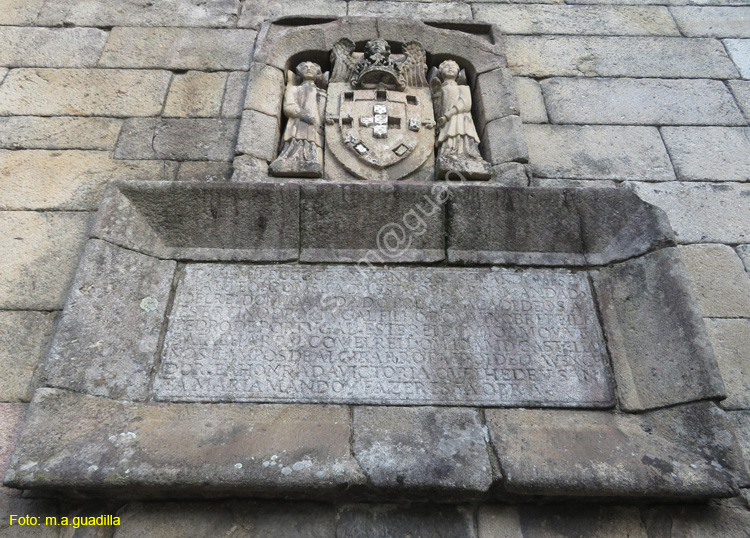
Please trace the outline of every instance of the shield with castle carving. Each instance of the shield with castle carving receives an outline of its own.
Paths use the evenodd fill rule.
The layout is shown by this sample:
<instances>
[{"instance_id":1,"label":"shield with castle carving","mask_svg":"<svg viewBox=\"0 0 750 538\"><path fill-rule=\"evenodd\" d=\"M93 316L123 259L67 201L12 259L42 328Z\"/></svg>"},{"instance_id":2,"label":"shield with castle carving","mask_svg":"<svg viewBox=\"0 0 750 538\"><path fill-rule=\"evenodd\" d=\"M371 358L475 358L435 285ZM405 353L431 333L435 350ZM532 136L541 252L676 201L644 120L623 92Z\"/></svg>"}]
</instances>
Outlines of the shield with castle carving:
<instances>
[{"instance_id":1,"label":"shield with castle carving","mask_svg":"<svg viewBox=\"0 0 750 538\"><path fill-rule=\"evenodd\" d=\"M403 179L422 167L427 160L432 158L435 144L434 118L431 94L425 79L426 69L424 48L413 42L404 46L404 54L391 56L389 44L382 40L372 40L366 44L364 53L354 53L354 43L344 38L336 44L332 53L333 71L328 89L326 140L326 154L333 157L345 170L359 178L375 180L394 180Z\"/></svg>"}]
</instances>

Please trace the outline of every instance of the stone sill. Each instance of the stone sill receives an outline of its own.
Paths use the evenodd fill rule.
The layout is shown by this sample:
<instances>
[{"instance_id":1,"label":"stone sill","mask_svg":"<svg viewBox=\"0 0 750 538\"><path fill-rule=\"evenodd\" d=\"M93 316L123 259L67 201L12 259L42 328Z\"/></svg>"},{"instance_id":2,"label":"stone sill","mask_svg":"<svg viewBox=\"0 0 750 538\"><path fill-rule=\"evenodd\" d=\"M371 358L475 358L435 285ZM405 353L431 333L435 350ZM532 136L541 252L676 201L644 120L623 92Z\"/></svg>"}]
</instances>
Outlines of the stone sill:
<instances>
[{"instance_id":1,"label":"stone sill","mask_svg":"<svg viewBox=\"0 0 750 538\"><path fill-rule=\"evenodd\" d=\"M366 260L374 264L433 263L445 260L452 265L596 266L629 259L662 247L674 245L674 235L662 210L641 201L634 193L616 189L577 189L529 188L439 183L428 185L413 184L333 183L221 183L143 181L110 183L90 236L158 258L185 261L218 261L356 263ZM380 249L379 233L384 226L395 226L411 239L408 250Z\"/></svg>"},{"instance_id":2,"label":"stone sill","mask_svg":"<svg viewBox=\"0 0 750 538\"><path fill-rule=\"evenodd\" d=\"M701 499L736 496L737 492L733 470L736 447L721 434L730 430L725 413L708 401L634 415L606 411L270 404L197 404L118 401L55 389L37 389L15 456L5 478L5 485L68 498L173 498L240 497L388 501L400 499L452 502L538 499Z\"/></svg>"}]
</instances>

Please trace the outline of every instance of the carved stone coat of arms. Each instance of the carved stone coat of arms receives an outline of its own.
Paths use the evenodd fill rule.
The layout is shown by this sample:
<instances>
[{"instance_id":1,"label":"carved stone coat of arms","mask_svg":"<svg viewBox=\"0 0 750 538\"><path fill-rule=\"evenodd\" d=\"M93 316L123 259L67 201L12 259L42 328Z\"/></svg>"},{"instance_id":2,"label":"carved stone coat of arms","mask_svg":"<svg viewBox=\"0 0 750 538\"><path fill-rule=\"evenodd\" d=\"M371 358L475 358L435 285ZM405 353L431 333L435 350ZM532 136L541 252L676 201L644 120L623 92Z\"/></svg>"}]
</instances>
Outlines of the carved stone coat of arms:
<instances>
[{"instance_id":1,"label":"carved stone coat of arms","mask_svg":"<svg viewBox=\"0 0 750 538\"><path fill-rule=\"evenodd\" d=\"M435 142L435 124L431 93L426 78L427 68L425 50L418 42L410 42L403 46L403 54L391 54L390 45L383 39L374 39L366 43L364 53L355 53L355 43L344 37L336 43L331 53L332 69L328 90L325 139L327 156L331 156L348 172L359 178L373 180L398 180L412 173L433 158Z\"/></svg>"}]
</instances>

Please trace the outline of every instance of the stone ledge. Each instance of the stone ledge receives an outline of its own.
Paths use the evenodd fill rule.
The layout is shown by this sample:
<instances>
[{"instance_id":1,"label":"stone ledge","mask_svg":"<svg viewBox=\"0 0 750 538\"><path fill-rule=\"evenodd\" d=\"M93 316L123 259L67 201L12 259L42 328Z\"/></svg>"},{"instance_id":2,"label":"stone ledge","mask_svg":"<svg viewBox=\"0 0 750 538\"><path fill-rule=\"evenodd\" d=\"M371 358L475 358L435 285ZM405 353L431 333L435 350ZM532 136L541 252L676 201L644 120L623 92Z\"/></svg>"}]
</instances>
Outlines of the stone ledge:
<instances>
[{"instance_id":1,"label":"stone ledge","mask_svg":"<svg viewBox=\"0 0 750 538\"><path fill-rule=\"evenodd\" d=\"M5 479L5 485L74 498L106 496L111 499L210 497L221 496L391 502L399 498L460 502L495 499L562 498L664 498L699 499L735 496L740 450L725 414L712 403L704 402L637 415L617 414L603 411L486 409L487 427L476 409L353 407L355 421L351 422L349 407L336 405L143 403L118 401L47 388L37 390ZM487 449L497 456L504 474L492 471ZM429 439L414 437L414 431L429 431Z\"/></svg>"},{"instance_id":2,"label":"stone ledge","mask_svg":"<svg viewBox=\"0 0 750 538\"><path fill-rule=\"evenodd\" d=\"M158 258L191 261L290 261L358 263L367 256L369 263L437 262L447 258L454 265L501 264L564 266L597 266L632 258L675 243L674 237L663 211L638 199L631 191L614 189L594 190L465 185L447 183L379 185L359 182L345 183L307 182L293 180L273 183L113 182L108 188L90 235Z\"/></svg>"},{"instance_id":3,"label":"stone ledge","mask_svg":"<svg viewBox=\"0 0 750 538\"><path fill-rule=\"evenodd\" d=\"M163 259L230 261L246 260L255 261L285 261L297 258L299 247L299 190L297 185L241 184L237 183L143 182L138 185L116 182L111 184L95 220L91 236Z\"/></svg>"},{"instance_id":4,"label":"stone ledge","mask_svg":"<svg viewBox=\"0 0 750 538\"><path fill-rule=\"evenodd\" d=\"M453 264L472 264L567 265L576 266L601 265L641 255L654 249L674 244L674 237L665 215L660 209L644 203L636 196L625 196L624 191L613 189L534 189L467 186L456 190L449 200L448 237L448 261Z\"/></svg>"},{"instance_id":5,"label":"stone ledge","mask_svg":"<svg viewBox=\"0 0 750 538\"><path fill-rule=\"evenodd\" d=\"M444 207L434 199L433 189L426 185L382 184L339 185L319 184L301 186L300 261L309 262L359 262L364 259L368 263L435 262L444 260Z\"/></svg>"},{"instance_id":6,"label":"stone ledge","mask_svg":"<svg viewBox=\"0 0 750 538\"><path fill-rule=\"evenodd\" d=\"M505 475L505 486L510 493L559 496L627 497L631 496L681 498L729 497L737 494L734 472L741 461L741 453L725 413L710 403L704 402L640 415L625 415L594 411L558 411L516 409L486 411L490 438Z\"/></svg>"},{"instance_id":7,"label":"stone ledge","mask_svg":"<svg viewBox=\"0 0 750 538\"><path fill-rule=\"evenodd\" d=\"M364 478L349 449L350 419L347 407L326 405L160 404L117 401L52 389L38 389L32 402L30 413L6 478L7 484L13 487L86 495L106 493L108 497L201 497L223 495L271 497L276 496L318 498L342 493L350 486L363 484Z\"/></svg>"}]
</instances>

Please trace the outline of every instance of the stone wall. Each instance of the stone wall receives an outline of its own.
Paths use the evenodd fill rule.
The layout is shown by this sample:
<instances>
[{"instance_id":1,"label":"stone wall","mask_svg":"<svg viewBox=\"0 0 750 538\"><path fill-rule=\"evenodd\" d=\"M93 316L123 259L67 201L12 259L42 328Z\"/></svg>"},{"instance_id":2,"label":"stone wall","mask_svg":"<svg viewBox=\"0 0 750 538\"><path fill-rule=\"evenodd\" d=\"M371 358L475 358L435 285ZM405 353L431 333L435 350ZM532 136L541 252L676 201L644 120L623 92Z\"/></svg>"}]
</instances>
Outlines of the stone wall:
<instances>
[{"instance_id":1,"label":"stone wall","mask_svg":"<svg viewBox=\"0 0 750 538\"><path fill-rule=\"evenodd\" d=\"M93 212L109 180L230 180L248 81L254 42L264 20L281 16L382 16L486 22L500 26L510 68L514 76L528 146L531 177L516 174L499 180L516 185L582 187L614 186L631 190L667 212L711 338L728 396L721 404L737 429L746 458L750 463L750 284L750 186L750 23L748 0L594 0L495 2L332 0L289 2L250 0L122 0L3 0L0 5L0 403L0 471L5 469L38 377L38 366L70 285ZM738 498L704 505L609 504L603 505L387 505L228 501L189 503L123 503L107 505L22 498L14 489L0 488L0 536L84 536L82 529L8 527L9 514L65 515L120 514L122 526L98 528L98 536L399 536L403 535L537 538L551 536L644 537L750 536L747 488Z\"/></svg>"}]
</instances>

